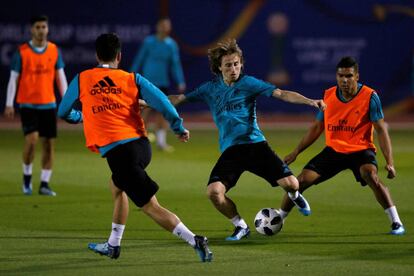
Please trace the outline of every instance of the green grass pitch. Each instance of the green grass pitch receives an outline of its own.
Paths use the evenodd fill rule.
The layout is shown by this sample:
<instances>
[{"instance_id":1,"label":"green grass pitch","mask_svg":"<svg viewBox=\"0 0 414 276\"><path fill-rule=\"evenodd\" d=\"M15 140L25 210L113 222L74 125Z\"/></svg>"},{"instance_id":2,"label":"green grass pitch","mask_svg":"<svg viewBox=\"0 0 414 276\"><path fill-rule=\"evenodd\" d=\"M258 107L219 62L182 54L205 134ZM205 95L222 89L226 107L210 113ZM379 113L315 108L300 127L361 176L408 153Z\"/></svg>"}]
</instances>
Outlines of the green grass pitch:
<instances>
[{"instance_id":1,"label":"green grass pitch","mask_svg":"<svg viewBox=\"0 0 414 276\"><path fill-rule=\"evenodd\" d=\"M228 194L238 205L239 211L253 230L249 239L233 243L224 241L225 237L231 233L233 228L229 221L216 211L206 197L206 183L211 169L219 155L216 131L192 131L192 141L183 145L170 136L170 141L177 150L173 153L160 153L154 149L152 162L147 171L160 186L157 196L161 204L175 212L190 229L197 233L208 236L214 256L213 263L200 263L195 251L182 241L162 229L131 204L129 218L123 240L121 257L117 260L111 260L88 251L87 242L104 241L110 233L112 206L108 183L110 174L105 160L87 151L84 145L83 133L79 130L61 130L56 145L56 158L51 185L58 194L56 198L37 196L40 162L40 148L37 149L33 175L34 195L25 197L21 191L21 151L23 140L20 130L0 130L0 275L267 275L337 275L414 275L414 210L413 206L414 188L414 130L391 131L398 178L391 180L385 179L384 160L379 152L380 176L389 187L407 231L406 236L391 236L386 234L390 229L389 221L368 187L363 188L355 182L351 172L345 172L305 193L314 213L309 217L303 217L295 209L287 219L281 232L273 237L262 236L254 231L253 218L257 211L264 207L279 207L283 191L279 188L272 188L263 180L248 173L243 174L236 188ZM294 130L274 129L264 131L270 144L280 156L286 155L298 142L306 130ZM322 149L323 143L321 139L304 153L290 166L297 176L306 161Z\"/></svg>"}]
</instances>

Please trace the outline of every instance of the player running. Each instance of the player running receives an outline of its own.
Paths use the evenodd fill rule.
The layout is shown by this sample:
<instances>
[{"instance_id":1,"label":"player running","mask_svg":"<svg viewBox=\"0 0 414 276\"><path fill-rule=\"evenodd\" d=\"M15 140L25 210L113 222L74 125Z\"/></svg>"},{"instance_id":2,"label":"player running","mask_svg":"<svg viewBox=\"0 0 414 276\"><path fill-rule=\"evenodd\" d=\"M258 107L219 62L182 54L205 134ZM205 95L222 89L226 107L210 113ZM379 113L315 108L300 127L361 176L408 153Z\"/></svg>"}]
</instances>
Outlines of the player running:
<instances>
[{"instance_id":1,"label":"player running","mask_svg":"<svg viewBox=\"0 0 414 276\"><path fill-rule=\"evenodd\" d=\"M194 248L203 262L212 260L212 253L209 249L207 238L193 234L180 220L176 215L159 204L155 195L158 189L157 183L151 179L145 170L151 159L151 148L146 135L146 129L140 114L139 97L143 98L148 105L160 112L169 122L171 128L181 141L185 142L189 141L189 131L183 127L182 120L165 95L157 88L139 74L130 73L117 69L121 59L121 44L117 34L101 34L96 41L96 55L99 65L95 68L81 72L72 80L59 108L58 116L72 123L78 123L83 121L86 145L91 151L99 153L106 158L112 173L111 187L114 204L112 231L107 242L101 243L89 243L88 248L96 252L114 259L119 257L121 249L120 245L128 214L128 197L150 217L163 228L184 240ZM78 111L72 108L78 99L82 105L82 111Z\"/></svg>"}]
</instances>

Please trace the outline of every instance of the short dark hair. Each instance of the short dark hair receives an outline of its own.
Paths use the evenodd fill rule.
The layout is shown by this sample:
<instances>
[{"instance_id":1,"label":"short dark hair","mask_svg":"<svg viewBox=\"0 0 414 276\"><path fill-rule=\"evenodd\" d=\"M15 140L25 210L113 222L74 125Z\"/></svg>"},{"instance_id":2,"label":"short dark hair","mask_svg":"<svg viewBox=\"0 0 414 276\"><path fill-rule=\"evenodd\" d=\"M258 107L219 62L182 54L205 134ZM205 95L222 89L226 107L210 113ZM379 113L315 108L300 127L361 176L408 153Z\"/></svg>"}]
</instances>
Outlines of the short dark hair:
<instances>
[{"instance_id":1,"label":"short dark hair","mask_svg":"<svg viewBox=\"0 0 414 276\"><path fill-rule=\"evenodd\" d=\"M48 16L44 15L35 15L37 16L33 16L30 20L30 25L32 26L37 22L47 22L49 21Z\"/></svg>"},{"instance_id":2,"label":"short dark hair","mask_svg":"<svg viewBox=\"0 0 414 276\"><path fill-rule=\"evenodd\" d=\"M218 43L216 47L208 50L208 56L210 64L210 68L213 73L217 75L221 73L220 69L222 57L226 55L230 55L235 53L239 55L240 59L240 63L243 64L243 55L242 51L239 47L236 40L234 39L229 39Z\"/></svg>"},{"instance_id":3,"label":"short dark hair","mask_svg":"<svg viewBox=\"0 0 414 276\"><path fill-rule=\"evenodd\" d=\"M337 65L336 68L337 71L340 68L349 68L353 67L355 72L358 72L359 68L357 61L352 57L348 56L341 58L341 59Z\"/></svg>"},{"instance_id":4,"label":"short dark hair","mask_svg":"<svg viewBox=\"0 0 414 276\"><path fill-rule=\"evenodd\" d=\"M102 61L106 61L106 62L115 60L116 57L119 52L120 54L121 48L121 43L119 37L114 33L105 33L98 36L95 43L97 58Z\"/></svg>"}]
</instances>

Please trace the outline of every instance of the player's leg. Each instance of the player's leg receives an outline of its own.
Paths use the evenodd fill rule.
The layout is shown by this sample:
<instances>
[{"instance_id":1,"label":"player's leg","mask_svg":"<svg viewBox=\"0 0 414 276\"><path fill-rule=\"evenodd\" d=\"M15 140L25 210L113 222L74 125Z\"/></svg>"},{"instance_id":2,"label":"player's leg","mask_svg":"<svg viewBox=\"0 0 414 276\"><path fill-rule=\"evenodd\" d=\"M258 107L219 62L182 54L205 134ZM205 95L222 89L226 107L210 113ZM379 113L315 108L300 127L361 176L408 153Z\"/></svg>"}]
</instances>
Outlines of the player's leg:
<instances>
[{"instance_id":1,"label":"player's leg","mask_svg":"<svg viewBox=\"0 0 414 276\"><path fill-rule=\"evenodd\" d=\"M305 216L310 215L311 212L310 207L305 198L298 192L299 184L296 178L288 167L269 146L266 142L260 142L251 145L245 155L249 155L245 161L249 171L265 179L274 187L278 185L284 189L288 194L289 198L298 206L298 210Z\"/></svg>"},{"instance_id":2,"label":"player's leg","mask_svg":"<svg viewBox=\"0 0 414 276\"><path fill-rule=\"evenodd\" d=\"M51 179L53 163L54 159L54 155L55 139L53 138L49 138L43 137L41 138L42 144L42 158L41 163L42 167L41 174L41 178L40 180L41 182L39 190L39 194L43 195L56 196L56 194L49 186L50 179Z\"/></svg>"},{"instance_id":3,"label":"player's leg","mask_svg":"<svg viewBox=\"0 0 414 276\"><path fill-rule=\"evenodd\" d=\"M172 233L185 241L194 248L197 252L202 262L210 262L212 259L212 253L208 247L208 241L206 237L196 235L184 225L176 215L169 210L160 205L155 195L154 194L151 198L142 208L145 214L152 218L154 221L166 230Z\"/></svg>"},{"instance_id":4,"label":"player's leg","mask_svg":"<svg viewBox=\"0 0 414 276\"><path fill-rule=\"evenodd\" d=\"M278 185L284 189L287 193L287 195L294 205L296 205L300 213L301 213L305 216L309 216L311 214L311 210L309 205L307 201L304 197L299 191L299 182L295 176L291 175L278 180L277 181ZM283 214L282 217L284 217Z\"/></svg>"},{"instance_id":5,"label":"player's leg","mask_svg":"<svg viewBox=\"0 0 414 276\"><path fill-rule=\"evenodd\" d=\"M362 179L366 182L373 192L375 196L377 201L384 209L391 223L391 228L390 234L401 235L405 233L404 227L400 219L395 205L391 197L391 195L388 189L382 182L378 177L377 168L374 164L365 164L360 167L360 172Z\"/></svg>"},{"instance_id":6,"label":"player's leg","mask_svg":"<svg viewBox=\"0 0 414 276\"><path fill-rule=\"evenodd\" d=\"M156 144L158 149L166 152L170 152L174 151L174 148L167 143L167 139L168 125L167 121L164 119L161 113L157 112L155 115L156 133L155 131L156 139Z\"/></svg>"},{"instance_id":7,"label":"player's leg","mask_svg":"<svg viewBox=\"0 0 414 276\"><path fill-rule=\"evenodd\" d=\"M120 256L121 248L121 242L129 212L129 206L128 199L126 193L114 185L113 181L110 179L110 187L112 195L114 205L113 212L113 217L112 222L111 233L107 242L101 243L89 243L88 248L99 254L107 256L111 258L116 259Z\"/></svg>"},{"instance_id":8,"label":"player's leg","mask_svg":"<svg viewBox=\"0 0 414 276\"><path fill-rule=\"evenodd\" d=\"M50 187L49 183L52 175L52 171L54 159L55 143L55 139L57 136L57 126L56 113L55 109L47 109L45 110L39 110L39 136L41 137L42 145L41 176L40 181L39 194L43 195L52 196L56 196L56 194Z\"/></svg>"},{"instance_id":9,"label":"player's leg","mask_svg":"<svg viewBox=\"0 0 414 276\"><path fill-rule=\"evenodd\" d=\"M35 155L35 150L39 137L39 133L36 131L25 135L24 139L24 143L22 159L23 163L23 193L27 195L31 195L32 193L32 178L33 162Z\"/></svg>"},{"instance_id":10,"label":"player's leg","mask_svg":"<svg viewBox=\"0 0 414 276\"><path fill-rule=\"evenodd\" d=\"M250 232L249 228L244 219L240 215L237 210L236 204L226 195L226 187L221 181L216 181L208 185L207 192L208 197L213 204L216 209L227 218L228 218L235 227L235 229L232 235L226 238L226 240L232 241L241 239L249 236Z\"/></svg>"},{"instance_id":11,"label":"player's leg","mask_svg":"<svg viewBox=\"0 0 414 276\"><path fill-rule=\"evenodd\" d=\"M24 143L22 156L23 180L23 186L22 184L23 193L27 195L32 195L32 178L33 162L35 155L35 148L39 138L38 126L39 122L39 116L37 110L29 108L20 108L20 116L22 128L24 136Z\"/></svg>"},{"instance_id":12,"label":"player's leg","mask_svg":"<svg viewBox=\"0 0 414 276\"><path fill-rule=\"evenodd\" d=\"M303 170L298 177L299 185L299 189L298 191L301 195L307 189L313 185L313 183L321 176L314 171L306 169L303 169ZM287 217L289 213L295 205L295 204L289 196L287 192L282 199L281 207L279 210L281 215L283 219Z\"/></svg>"},{"instance_id":13,"label":"player's leg","mask_svg":"<svg viewBox=\"0 0 414 276\"><path fill-rule=\"evenodd\" d=\"M220 157L211 172L207 189L207 195L210 200L216 209L227 218L228 218L235 228L233 234L225 239L230 241L242 239L249 236L250 232L248 225L238 212L236 204L226 194L229 190L235 186L241 174L245 169L243 163L243 155L246 149L250 147L250 145L235 145L225 150Z\"/></svg>"}]
</instances>

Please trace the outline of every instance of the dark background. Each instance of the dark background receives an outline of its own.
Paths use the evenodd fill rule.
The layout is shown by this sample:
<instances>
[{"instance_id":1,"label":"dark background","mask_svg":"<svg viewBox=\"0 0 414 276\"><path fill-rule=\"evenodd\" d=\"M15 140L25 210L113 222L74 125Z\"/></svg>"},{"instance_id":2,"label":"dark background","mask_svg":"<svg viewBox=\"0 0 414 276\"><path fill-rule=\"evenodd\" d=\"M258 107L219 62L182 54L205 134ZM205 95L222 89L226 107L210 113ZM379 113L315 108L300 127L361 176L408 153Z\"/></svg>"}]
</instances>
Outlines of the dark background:
<instances>
[{"instance_id":1,"label":"dark background","mask_svg":"<svg viewBox=\"0 0 414 276\"><path fill-rule=\"evenodd\" d=\"M50 17L50 39L60 47L66 64L65 70L69 82L80 71L94 66L94 40L101 32L116 31L123 41L123 60L120 66L128 71L135 54L145 36L154 32L155 21L162 15L169 15L173 24L173 37L178 41L188 90L192 89L211 78L205 50L231 30L231 36L237 38L245 56L245 73L270 81L276 80L268 75L273 72L276 76L282 72L289 77L275 82L282 88L298 91L311 98L321 98L323 90L335 84L335 66L341 56L348 55L354 56L359 61L361 81L377 90L385 107L400 103L412 97L413 93L414 33L414 2L393 0L349 0L345 1L311 0L268 1L262 0L196 0L90 1L10 1L0 9L0 110L3 110L9 73L10 59L19 44L30 39L28 22L31 16L44 13ZM266 98L259 98L258 102L261 112L310 112L308 107L287 104ZM269 31L268 21L275 16L286 20L288 27L281 30ZM189 110L203 110L207 107L201 104L185 106ZM276 20L274 27L278 29L283 24Z\"/></svg>"}]
</instances>

